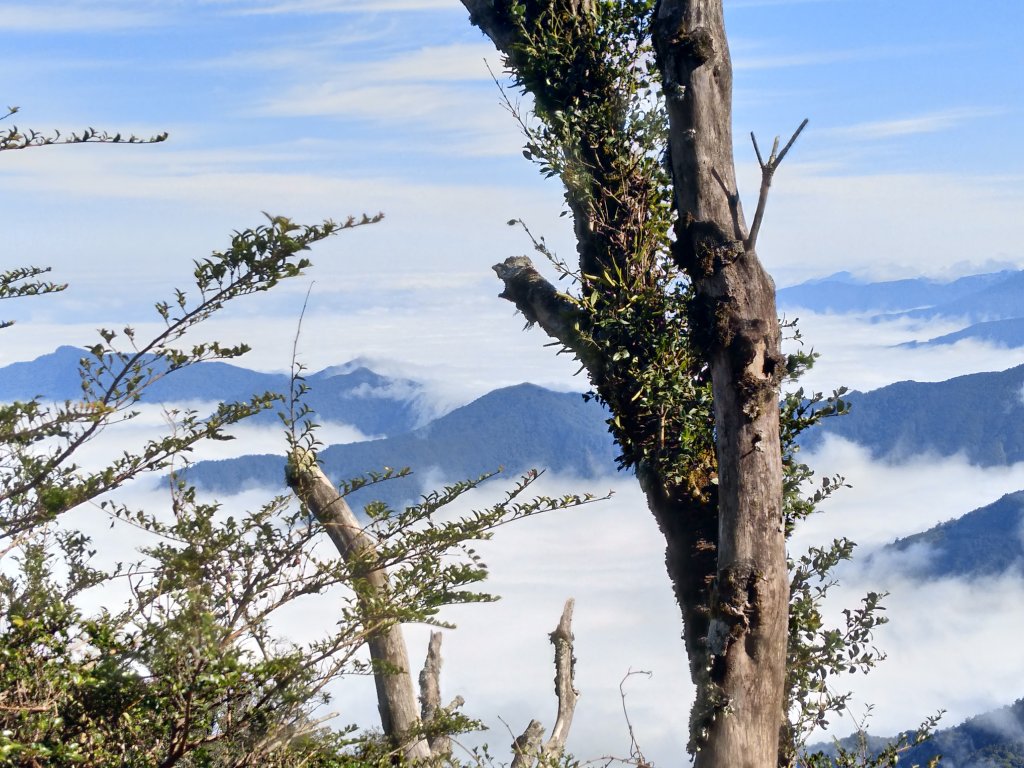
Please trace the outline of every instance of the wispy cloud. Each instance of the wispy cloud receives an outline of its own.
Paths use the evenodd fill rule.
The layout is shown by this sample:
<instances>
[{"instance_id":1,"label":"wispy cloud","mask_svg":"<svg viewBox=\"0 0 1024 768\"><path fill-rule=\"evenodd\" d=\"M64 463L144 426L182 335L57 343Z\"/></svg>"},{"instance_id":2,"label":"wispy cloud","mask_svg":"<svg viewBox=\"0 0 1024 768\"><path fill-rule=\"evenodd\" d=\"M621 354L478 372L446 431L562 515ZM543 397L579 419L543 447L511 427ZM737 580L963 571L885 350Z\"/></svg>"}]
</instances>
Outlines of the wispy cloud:
<instances>
[{"instance_id":1,"label":"wispy cloud","mask_svg":"<svg viewBox=\"0 0 1024 768\"><path fill-rule=\"evenodd\" d=\"M792 5L816 4L828 2L841 2L844 0L725 0L725 6L727 10Z\"/></svg>"},{"instance_id":2,"label":"wispy cloud","mask_svg":"<svg viewBox=\"0 0 1024 768\"><path fill-rule=\"evenodd\" d=\"M738 71L748 71L808 67L841 62L876 60L911 55L915 51L899 48L863 48L843 50L811 51L799 53L756 55L752 52L744 52L742 44L733 46L733 68Z\"/></svg>"},{"instance_id":3,"label":"wispy cloud","mask_svg":"<svg viewBox=\"0 0 1024 768\"><path fill-rule=\"evenodd\" d=\"M478 81L491 79L484 65L484 60L497 61L497 55L492 44L458 44L426 47L396 56L388 60L367 65L363 70L363 74L368 77L387 80L418 81Z\"/></svg>"},{"instance_id":4,"label":"wispy cloud","mask_svg":"<svg viewBox=\"0 0 1024 768\"><path fill-rule=\"evenodd\" d=\"M69 5L57 6L45 4L5 4L0 10L0 30L19 32L81 32L87 30L113 30L149 26L159 23L162 17L155 11L140 11L136 9L87 7L79 5Z\"/></svg>"},{"instance_id":5,"label":"wispy cloud","mask_svg":"<svg viewBox=\"0 0 1024 768\"><path fill-rule=\"evenodd\" d=\"M865 140L878 140L946 131L970 121L1002 114L1004 110L989 108L979 108L967 107L937 111L909 117L887 120L865 122L824 131L836 136L847 138Z\"/></svg>"},{"instance_id":6,"label":"wispy cloud","mask_svg":"<svg viewBox=\"0 0 1024 768\"><path fill-rule=\"evenodd\" d=\"M215 4L227 6L237 13L247 15L292 14L328 14L374 12L422 11L437 10L452 10L454 4L448 0L352 0L284 0L280 1L268 0L214 0Z\"/></svg>"},{"instance_id":7,"label":"wispy cloud","mask_svg":"<svg viewBox=\"0 0 1024 768\"><path fill-rule=\"evenodd\" d=\"M289 51L269 52L263 65L278 69L290 84L277 88L253 110L256 115L278 117L332 117L384 125L389 136L402 126L416 125L415 138L426 151L472 156L516 154L522 141L515 121L496 106L500 97L484 61L497 59L491 46L483 44L454 44L441 46L427 46L369 60L330 61L331 51L324 52L317 67L311 67L308 59L296 58ZM400 140L408 147L407 138Z\"/></svg>"}]
</instances>

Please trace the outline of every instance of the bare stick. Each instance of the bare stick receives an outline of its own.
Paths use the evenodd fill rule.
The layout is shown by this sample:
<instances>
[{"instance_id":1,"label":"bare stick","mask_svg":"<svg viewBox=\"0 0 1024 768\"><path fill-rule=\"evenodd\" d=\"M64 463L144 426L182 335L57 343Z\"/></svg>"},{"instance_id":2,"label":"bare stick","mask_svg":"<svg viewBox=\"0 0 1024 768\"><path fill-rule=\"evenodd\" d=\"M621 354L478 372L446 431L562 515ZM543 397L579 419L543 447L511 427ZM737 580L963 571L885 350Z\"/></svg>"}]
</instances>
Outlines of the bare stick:
<instances>
[{"instance_id":1,"label":"bare stick","mask_svg":"<svg viewBox=\"0 0 1024 768\"><path fill-rule=\"evenodd\" d=\"M574 666L575 660L573 642L574 638L571 629L574 599L570 597L565 603L559 624L549 637L555 648L555 691L558 702L558 710L555 723L549 739L544 746L543 752L545 756L561 756L570 729L579 693L574 686Z\"/></svg>"},{"instance_id":2,"label":"bare stick","mask_svg":"<svg viewBox=\"0 0 1024 768\"><path fill-rule=\"evenodd\" d=\"M780 153L778 152L779 136L774 139L771 155L766 163L763 159L755 135L751 131L751 138L762 173L762 179L757 206L748 237L744 245L746 250L750 252L754 249L766 206L767 198L774 173L809 121L805 118Z\"/></svg>"},{"instance_id":3,"label":"bare stick","mask_svg":"<svg viewBox=\"0 0 1024 768\"><path fill-rule=\"evenodd\" d=\"M421 712L421 717L424 724L429 724L445 712L441 705L440 696L440 674L442 663L441 649L442 633L437 631L431 632L426 659L419 677ZM447 733L436 733L428 737L431 756L448 756L451 752L451 741Z\"/></svg>"}]
</instances>

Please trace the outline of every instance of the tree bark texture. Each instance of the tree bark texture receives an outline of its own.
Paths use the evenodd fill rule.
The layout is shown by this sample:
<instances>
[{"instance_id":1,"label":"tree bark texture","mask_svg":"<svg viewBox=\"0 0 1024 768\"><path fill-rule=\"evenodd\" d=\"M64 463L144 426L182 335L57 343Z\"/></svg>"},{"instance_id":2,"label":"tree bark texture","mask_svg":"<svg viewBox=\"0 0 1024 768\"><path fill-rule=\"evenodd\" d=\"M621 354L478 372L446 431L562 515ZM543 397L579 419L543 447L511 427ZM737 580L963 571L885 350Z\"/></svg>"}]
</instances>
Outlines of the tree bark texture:
<instances>
[{"instance_id":1,"label":"tree bark texture","mask_svg":"<svg viewBox=\"0 0 1024 768\"><path fill-rule=\"evenodd\" d=\"M779 386L784 370L773 283L752 249L745 246L747 234L735 182L731 124L732 75L721 0L662 0L656 12L654 40L667 98L671 168L678 215L674 256L693 281L704 347L711 366L718 464L719 510L718 559L707 642L710 655L709 684L722 696L721 709L707 726L707 739L696 765L765 768L776 764L784 693L789 591L782 504L782 463L779 427Z\"/></svg>"},{"instance_id":2,"label":"tree bark texture","mask_svg":"<svg viewBox=\"0 0 1024 768\"><path fill-rule=\"evenodd\" d=\"M356 587L365 626L368 630L367 645L374 668L374 676L380 717L383 731L401 750L406 762L430 759L431 753L428 743L419 736L408 737L419 730L420 723L416 697L411 677L408 653L400 624L376 615L371 608L374 599L387 593L389 577L383 568L367 568L357 576L363 583ZM288 482L296 494L324 527L344 561L357 564L374 563L376 552L372 539L366 535L348 504L317 464L312 454L296 447L289 458Z\"/></svg>"},{"instance_id":3,"label":"tree bark texture","mask_svg":"<svg viewBox=\"0 0 1024 768\"><path fill-rule=\"evenodd\" d=\"M783 707L789 587L785 553L782 499L782 463L779 432L779 385L784 369L772 281L761 265L748 238L736 188L731 131L731 69L720 0L660 0L651 25L669 118L669 160L677 219L672 258L693 283L689 331L710 372L714 407L714 468L700 467L683 483L677 472L638 454L629 457L666 541L666 564L684 620L684 638L698 697L692 714L690 746L698 768L768 768L775 765ZM581 275L634 274L639 281L651 262L650 253L631 245L643 241L642 212L627 205L630 198L646 200L645 179L604 173L616 164L603 137L628 131L628 123L613 118L566 149L587 172L566 180L566 201L573 215ZM597 49L587 37L601 33L590 6L579 0L537 0L525 3L525 19L515 20L501 0L462 0L472 19L492 40L535 99L539 114L586 113L586 101L602 93L601 58L585 61L572 75L586 82L586 91L567 95L565 83L526 82L521 74L542 36L525 31L532 22L539 29L553 16L562 20L564 33L578 36L571 50ZM580 335L580 308L542 277L527 257L514 257L494 267L505 288L501 295L580 358L600 396L615 414L620 444L649 445L660 439L649 417L638 415L620 382L606 376L613 363ZM629 137L619 136L617 147L630 147Z\"/></svg>"},{"instance_id":4,"label":"tree bark texture","mask_svg":"<svg viewBox=\"0 0 1024 768\"><path fill-rule=\"evenodd\" d=\"M574 685L575 658L574 653L574 637L572 631L572 618L575 599L569 598L564 605L562 614L558 624L550 636L554 649L555 678L554 685L557 704L556 721L546 743L543 739L545 729L538 720L531 720L524 732L514 740L511 746L513 757L511 768L531 768L536 765L554 764L562 756L570 730L579 694Z\"/></svg>"}]
</instances>

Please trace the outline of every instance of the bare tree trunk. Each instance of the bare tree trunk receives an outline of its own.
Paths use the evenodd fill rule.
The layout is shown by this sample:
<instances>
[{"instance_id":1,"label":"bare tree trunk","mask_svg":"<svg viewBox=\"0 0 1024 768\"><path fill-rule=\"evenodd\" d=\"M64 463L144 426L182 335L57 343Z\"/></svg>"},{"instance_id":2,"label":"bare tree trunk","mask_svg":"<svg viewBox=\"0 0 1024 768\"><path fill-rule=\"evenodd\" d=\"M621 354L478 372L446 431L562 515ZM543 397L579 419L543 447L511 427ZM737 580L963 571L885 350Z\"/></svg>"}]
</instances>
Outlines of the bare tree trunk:
<instances>
[{"instance_id":1,"label":"bare tree trunk","mask_svg":"<svg viewBox=\"0 0 1024 768\"><path fill-rule=\"evenodd\" d=\"M680 465L658 467L642 455L629 457L667 544L666 563L684 619L684 637L697 692L689 742L699 768L767 768L776 764L784 694L789 584L785 555L778 397L784 368L772 281L755 257L756 232L748 236L736 189L731 130L731 69L720 0L661 0L655 12L653 32L669 117L669 152L677 223L672 258L691 280L696 294L690 306L692 342L710 369L714 406L714 467L701 466L698 482L679 482ZM577 0L536 0L510 14L508 4L491 0L462 0L473 22L489 36L535 98L542 117L573 113L573 141L563 156L579 158L578 168L563 177L575 225L581 275L644 274L652 255L628 244L645 242L642 222L649 211L629 209L629 200L650 199L650 179L618 176L612 171L630 150L629 123L616 116L615 66L587 51L601 49L592 38L602 32L593 5ZM577 304L566 299L521 256L494 267L504 286L503 296L579 357L601 397L612 407L623 451L652 442L650 419L632 412L630 396L608 371L611 360L579 333L584 319ZM553 52L572 65L576 92L549 72L536 73L537 62ZM572 44L559 48L550 33L555 28ZM650 341L638 336L631 352L646 348ZM608 109L592 109L600 98L609 98Z\"/></svg>"},{"instance_id":2,"label":"bare tree trunk","mask_svg":"<svg viewBox=\"0 0 1024 768\"><path fill-rule=\"evenodd\" d=\"M427 741L418 736L408 737L420 728L419 712L411 675L408 655L401 627L397 622L377 615L370 609L373 599L387 592L389 579L385 570L368 568L357 575L364 583L356 588L364 623L368 630L367 644L373 664L378 706L383 731L401 750L406 762L428 759L431 755ZM330 538L346 562L358 564L373 563L377 557L373 541L366 535L351 509L332 482L321 471L312 454L296 447L289 458L288 482L296 494L325 528Z\"/></svg>"},{"instance_id":3,"label":"bare tree trunk","mask_svg":"<svg viewBox=\"0 0 1024 768\"><path fill-rule=\"evenodd\" d=\"M695 765L737 768L767 768L776 764L784 689L789 585L786 563L782 500L782 465L779 429L779 385L784 369L772 280L762 267L748 239L735 181L731 124L732 73L720 0L662 0L656 13L654 38L667 99L671 164L678 217L674 258L692 279L705 337L699 340L711 365L719 479L719 522L717 571L713 589L708 645L711 657L708 683L721 698L706 725L706 738Z\"/></svg>"}]
</instances>

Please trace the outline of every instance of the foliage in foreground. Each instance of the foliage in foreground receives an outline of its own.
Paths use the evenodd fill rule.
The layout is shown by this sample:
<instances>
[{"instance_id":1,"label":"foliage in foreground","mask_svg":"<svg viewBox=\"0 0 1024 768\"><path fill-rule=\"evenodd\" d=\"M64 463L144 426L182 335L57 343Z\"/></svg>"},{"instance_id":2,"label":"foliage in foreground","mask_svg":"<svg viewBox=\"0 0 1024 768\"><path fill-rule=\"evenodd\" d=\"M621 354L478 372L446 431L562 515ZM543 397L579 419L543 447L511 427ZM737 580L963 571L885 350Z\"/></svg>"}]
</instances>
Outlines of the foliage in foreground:
<instances>
[{"instance_id":1,"label":"foliage in foreground","mask_svg":"<svg viewBox=\"0 0 1024 768\"><path fill-rule=\"evenodd\" d=\"M0 405L0 534L6 566L0 580L0 763L14 765L236 766L343 765L354 759L352 732L325 729L326 686L343 675L374 673L357 653L369 634L390 623L435 622L443 605L491 599L475 589L487 570L466 542L489 537L494 526L581 499L525 499L536 473L523 478L498 505L455 518L438 512L481 482L461 482L402 510L371 506L367 532L379 542L373 562L345 562L326 546L322 528L287 497L274 499L254 511L230 512L198 498L193 488L174 482L168 509L133 509L103 495L148 471L166 468L202 439L229 439L229 426L280 401L278 393L257 394L250 402L221 404L210 414L176 413L170 432L91 470L75 464L76 455L105 429L137 416L135 408L151 383L197 362L241 356L248 347L185 343L185 334L230 302L270 288L310 266L303 252L320 239L380 217L303 227L279 216L265 225L234 234L229 248L195 263L195 288L155 305L164 328L151 339L141 340L132 328L104 330L81 364L82 400L48 404L39 399ZM66 513L91 503L93 516L106 515L115 529L140 541L139 559L104 569L91 564L99 546L69 523ZM8 270L0 279L0 298L14 298L58 291L64 286L37 280L43 269ZM366 612L356 606L360 572L381 567L391 570L391 591L379 599L368 625ZM299 615L311 627L303 637L286 636L281 627ZM350 483L343 492L399 474L390 472ZM291 425L306 413L292 410Z\"/></svg>"}]
</instances>

